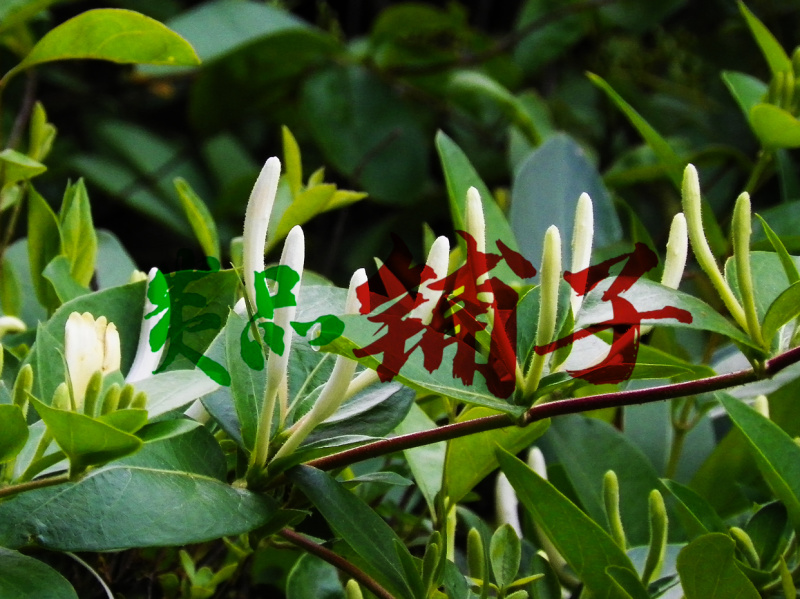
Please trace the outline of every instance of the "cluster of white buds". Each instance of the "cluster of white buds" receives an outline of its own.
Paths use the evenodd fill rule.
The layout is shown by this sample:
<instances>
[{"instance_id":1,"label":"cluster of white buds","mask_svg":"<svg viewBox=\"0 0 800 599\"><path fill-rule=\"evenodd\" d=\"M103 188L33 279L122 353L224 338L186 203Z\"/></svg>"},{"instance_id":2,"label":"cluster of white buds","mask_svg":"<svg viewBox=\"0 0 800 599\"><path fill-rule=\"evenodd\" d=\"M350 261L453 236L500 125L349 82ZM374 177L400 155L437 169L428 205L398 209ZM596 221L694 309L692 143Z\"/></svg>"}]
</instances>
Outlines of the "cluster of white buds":
<instances>
[{"instance_id":1,"label":"cluster of white buds","mask_svg":"<svg viewBox=\"0 0 800 599\"><path fill-rule=\"evenodd\" d=\"M119 370L121 361L120 338L115 325L102 316L96 319L88 312L81 314L73 311L68 318L65 328L65 356L71 385L73 408L76 412L82 410L87 387L92 376L99 371L104 375Z\"/></svg>"}]
</instances>

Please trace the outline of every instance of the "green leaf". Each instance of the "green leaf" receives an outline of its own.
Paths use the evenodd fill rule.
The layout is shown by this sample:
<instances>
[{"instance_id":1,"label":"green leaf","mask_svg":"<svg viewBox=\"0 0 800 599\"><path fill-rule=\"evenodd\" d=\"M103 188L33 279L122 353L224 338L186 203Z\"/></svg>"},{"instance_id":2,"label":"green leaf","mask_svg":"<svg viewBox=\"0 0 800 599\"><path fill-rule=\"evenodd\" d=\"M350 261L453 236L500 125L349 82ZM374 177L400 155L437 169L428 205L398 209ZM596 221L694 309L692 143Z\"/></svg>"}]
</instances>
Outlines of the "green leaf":
<instances>
[{"instance_id":1,"label":"green leaf","mask_svg":"<svg viewBox=\"0 0 800 599\"><path fill-rule=\"evenodd\" d=\"M297 29L305 29L309 26L288 12L275 6L251 2L232 2L228 0L218 0L205 3L183 13L167 21L167 26L191 44L200 58L206 66L229 55L238 49L249 46L263 38L271 37ZM139 68L145 74L168 74L179 71L175 69L168 70L156 67Z\"/></svg>"},{"instance_id":2,"label":"green leaf","mask_svg":"<svg viewBox=\"0 0 800 599\"><path fill-rule=\"evenodd\" d=\"M750 123L754 131L763 145L768 148L795 148L800 147L800 121L787 111L772 104L758 103L749 112Z\"/></svg>"},{"instance_id":3,"label":"green leaf","mask_svg":"<svg viewBox=\"0 0 800 599\"><path fill-rule=\"evenodd\" d=\"M12 550L0 547L0 595L5 599L27 599L33 597L40 599L78 599L76 592L67 580L57 571L40 561Z\"/></svg>"},{"instance_id":4,"label":"green leaf","mask_svg":"<svg viewBox=\"0 0 800 599\"><path fill-rule=\"evenodd\" d=\"M98 257L96 267L96 276L99 288L104 289L117 286L124 285L130 282L132 274L138 269L135 263L116 236L109 231L97 230L98 244Z\"/></svg>"},{"instance_id":5,"label":"green leaf","mask_svg":"<svg viewBox=\"0 0 800 599\"><path fill-rule=\"evenodd\" d=\"M49 281L58 299L63 304L78 297L91 293L88 288L78 283L72 276L70 272L71 268L70 260L67 256L59 255L54 258L45 268L42 272L43 277Z\"/></svg>"},{"instance_id":6,"label":"green leaf","mask_svg":"<svg viewBox=\"0 0 800 599\"><path fill-rule=\"evenodd\" d=\"M245 533L266 524L278 508L271 498L234 488L225 482L195 474L134 466L111 465L91 472L77 481L27 492L18 496L12 501L0 504L0 545L15 548L35 543L39 546L58 551L111 551L130 548L175 546L206 541Z\"/></svg>"},{"instance_id":7,"label":"green leaf","mask_svg":"<svg viewBox=\"0 0 800 599\"><path fill-rule=\"evenodd\" d=\"M419 198L428 177L427 134L415 110L393 88L367 69L355 64L344 66L330 66L308 75L302 89L301 109L312 136L324 154L327 161L344 174L354 179L373 199L395 205L409 205Z\"/></svg>"},{"instance_id":8,"label":"green leaf","mask_svg":"<svg viewBox=\"0 0 800 599\"><path fill-rule=\"evenodd\" d=\"M571 245L567 241L573 232L575 211L580 195L585 192L592 198L594 218L594 247L604 247L622 239L622 229L610 196L597 170L588 160L584 151L574 139L564 134L558 134L551 137L524 160L515 172L512 187L512 198L509 220L514 233L519 242L521 252L538 270L541 264L542 248L545 232L552 224L558 227L562 237L562 262L568 270L571 260Z\"/></svg>"},{"instance_id":9,"label":"green leaf","mask_svg":"<svg viewBox=\"0 0 800 599\"><path fill-rule=\"evenodd\" d=\"M707 533L718 532L726 533L727 529L722 520L708 503L692 489L674 481L666 479L661 479L661 483L677 501L676 505L684 527L690 539Z\"/></svg>"},{"instance_id":10,"label":"green leaf","mask_svg":"<svg viewBox=\"0 0 800 599\"><path fill-rule=\"evenodd\" d=\"M782 241L767 223L760 215L755 214L759 221L766 236L779 258L789 283L793 284L800 281L800 272L797 265L788 252Z\"/></svg>"},{"instance_id":11,"label":"green leaf","mask_svg":"<svg viewBox=\"0 0 800 599\"><path fill-rule=\"evenodd\" d=\"M287 472L287 476L303 492L319 511L335 533L339 536L374 570L373 575L380 576L379 581L385 580L391 588L387 590L403 597L413 598L412 586L405 580L406 574L397 552L408 551L395 533L382 518L360 499L347 490L327 473L307 466L299 466Z\"/></svg>"},{"instance_id":12,"label":"green leaf","mask_svg":"<svg viewBox=\"0 0 800 599\"><path fill-rule=\"evenodd\" d=\"M781 552L785 547L790 534L787 510L780 502L774 501L763 506L751 517L746 526L745 530L752 540L755 549L760 559L760 564L767 569L776 562Z\"/></svg>"},{"instance_id":13,"label":"green leaf","mask_svg":"<svg viewBox=\"0 0 800 599\"><path fill-rule=\"evenodd\" d=\"M618 591L631 599L650 599L651 595L647 590L645 590L636 571L631 569L617 566L610 566L606 568L606 573L613 582Z\"/></svg>"},{"instance_id":14,"label":"green leaf","mask_svg":"<svg viewBox=\"0 0 800 599\"><path fill-rule=\"evenodd\" d=\"M70 264L70 275L80 286L88 287L94 273L98 242L92 219L89 200L83 180L79 180L76 184L70 185L65 192L60 211L61 252L68 257Z\"/></svg>"},{"instance_id":15,"label":"green leaf","mask_svg":"<svg viewBox=\"0 0 800 599\"><path fill-rule=\"evenodd\" d=\"M338 570L334 566L311 554L304 554L295 563L288 575L286 583L286 599L345 599L345 593L339 578Z\"/></svg>"},{"instance_id":16,"label":"green leaf","mask_svg":"<svg viewBox=\"0 0 800 599\"><path fill-rule=\"evenodd\" d=\"M796 282L775 299L775 301L771 304L763 321L762 328L762 334L765 340L770 341L782 326L800 316L800 282Z\"/></svg>"},{"instance_id":17,"label":"green leaf","mask_svg":"<svg viewBox=\"0 0 800 599\"><path fill-rule=\"evenodd\" d=\"M415 393L410 389L398 383L384 383L371 386L343 403L336 412L314 429L305 442L310 443L333 437L356 434L379 437L389 434L403 421L414 403Z\"/></svg>"},{"instance_id":18,"label":"green leaf","mask_svg":"<svg viewBox=\"0 0 800 599\"><path fill-rule=\"evenodd\" d=\"M471 70L455 70L447 80L447 90L452 97L469 108L471 104L480 105L482 101L488 100L492 105L497 107L505 116L511 122L523 133L531 145L536 146L541 143L541 136L537 130L535 125L519 98L515 96L505 87L490 77L479 71Z\"/></svg>"},{"instance_id":19,"label":"green leaf","mask_svg":"<svg viewBox=\"0 0 800 599\"><path fill-rule=\"evenodd\" d=\"M142 446L142 441L137 437L113 426L79 413L52 408L29 395L30 400L46 425L56 442L69 459L71 472L80 473L89 466L102 464L135 452Z\"/></svg>"},{"instance_id":20,"label":"green leaf","mask_svg":"<svg viewBox=\"0 0 800 599\"><path fill-rule=\"evenodd\" d=\"M142 448L134 454L121 458L115 465L195 474L225 482L227 473L226 459L217 441L209 429L194 421L184 419L166 420L151 424L138 431L137 435L145 442Z\"/></svg>"},{"instance_id":21,"label":"green leaf","mask_svg":"<svg viewBox=\"0 0 800 599\"><path fill-rule=\"evenodd\" d=\"M326 205L330 202L336 190L336 186L332 184L322 184L303 191L294 197L293 201L282 214L274 233L269 236L266 251L268 252L281 242L295 225L301 225L325 210Z\"/></svg>"},{"instance_id":22,"label":"green leaf","mask_svg":"<svg viewBox=\"0 0 800 599\"><path fill-rule=\"evenodd\" d=\"M60 303L50 282L45 279L42 274L45 268L60 252L61 243L58 219L53 211L44 199L35 189L31 188L29 192L28 221L28 246L31 275L36 295L40 303L50 311L54 310Z\"/></svg>"},{"instance_id":23,"label":"green leaf","mask_svg":"<svg viewBox=\"0 0 800 599\"><path fill-rule=\"evenodd\" d=\"M2 178L0 178L4 187L12 185L19 182L29 180L45 172L48 168L39 162L15 150L9 148L0 152L0 162Z\"/></svg>"},{"instance_id":24,"label":"green leaf","mask_svg":"<svg viewBox=\"0 0 800 599\"><path fill-rule=\"evenodd\" d=\"M498 449L497 456L502 470L517 493L519 499L542 531L550 540L595 598L627 599L612 582L606 573L607 567L617 567L634 571L633 564L624 552L602 528L587 516L547 481L541 478L513 455ZM640 582L636 592L647 592Z\"/></svg>"},{"instance_id":25,"label":"green leaf","mask_svg":"<svg viewBox=\"0 0 800 599\"><path fill-rule=\"evenodd\" d=\"M416 482L417 486L425 499L432 514L436 513L435 502L437 494L441 488L447 446L446 442L438 442L406 450L403 453ZM415 402L403 422L395 428L395 434L402 435L436 428L436 424Z\"/></svg>"},{"instance_id":26,"label":"green leaf","mask_svg":"<svg viewBox=\"0 0 800 599\"><path fill-rule=\"evenodd\" d=\"M768 86L758 79L747 74L733 71L723 71L721 76L726 86L736 101L746 118L749 118L750 111L757 104L762 101L768 90Z\"/></svg>"},{"instance_id":27,"label":"green leaf","mask_svg":"<svg viewBox=\"0 0 800 599\"><path fill-rule=\"evenodd\" d=\"M283 154L286 176L293 200L295 200L301 191L303 186L302 173L302 163L299 145L288 127L282 126Z\"/></svg>"},{"instance_id":28,"label":"green leaf","mask_svg":"<svg viewBox=\"0 0 800 599\"><path fill-rule=\"evenodd\" d=\"M739 1L739 8L747 23L755 40L759 46L764 57L768 63L773 76L792 69L792 64L790 59L779 43L768 29L764 25L746 6L743 2Z\"/></svg>"},{"instance_id":29,"label":"green leaf","mask_svg":"<svg viewBox=\"0 0 800 599\"><path fill-rule=\"evenodd\" d=\"M242 333L249 325L246 319L231 311L225 329L225 342L227 365L228 370L231 376L231 391L241 429L241 435L246 449L251 450L255 447L256 437L256 432L266 384L266 369L256 370L248 365L242 357Z\"/></svg>"},{"instance_id":30,"label":"green leaf","mask_svg":"<svg viewBox=\"0 0 800 599\"><path fill-rule=\"evenodd\" d=\"M4 463L14 458L24 447L29 435L27 423L22 411L19 406L15 405L0 404L0 430L2 430L2 436L0 436L0 464Z\"/></svg>"},{"instance_id":31,"label":"green leaf","mask_svg":"<svg viewBox=\"0 0 800 599\"><path fill-rule=\"evenodd\" d=\"M551 11L558 5L550 2L530 1L524 3L516 27L517 36L523 30L526 34L519 41L514 50L514 60L529 73L536 73L545 66L558 58L588 34L592 30L593 16L585 11L574 11L557 19L551 19ZM528 29L537 25L532 31Z\"/></svg>"},{"instance_id":32,"label":"green leaf","mask_svg":"<svg viewBox=\"0 0 800 599\"><path fill-rule=\"evenodd\" d=\"M206 256L211 256L220 261L221 257L219 239L215 223L205 203L194 191L185 179L179 177L174 180L174 184L188 221Z\"/></svg>"},{"instance_id":33,"label":"green leaf","mask_svg":"<svg viewBox=\"0 0 800 599\"><path fill-rule=\"evenodd\" d=\"M425 368L422 352L415 352L393 379L414 388L458 399L474 405L479 405L518 416L526 409L522 406L514 405L496 396L488 389L485 379L481 376L475 376L472 385L465 385L461 379L453 375L452 371L456 350L455 343L444 348L442 365L432 373ZM339 318L345 323L345 330L341 336L325 347L325 351L331 351L353 359L352 349L366 347L381 335L380 324L372 322L360 315L344 315ZM374 370L379 366L382 354L377 357L371 355L356 359L358 362Z\"/></svg>"},{"instance_id":34,"label":"green leaf","mask_svg":"<svg viewBox=\"0 0 800 599\"><path fill-rule=\"evenodd\" d=\"M147 395L147 409L151 420L178 409L183 408L193 401L217 390L220 386L198 368L191 370L184 369L162 372L133 383L137 391L144 391Z\"/></svg>"},{"instance_id":35,"label":"green leaf","mask_svg":"<svg viewBox=\"0 0 800 599\"><path fill-rule=\"evenodd\" d=\"M529 446L546 431L550 423L548 419L523 427L511 426L501 429L474 434L454 439L448 445L446 461L446 494L452 503L458 502L489 474L497 468L496 448L500 447L512 453L516 453ZM461 413L456 421L462 422L488 416L495 415L496 411L481 407L472 407Z\"/></svg>"},{"instance_id":36,"label":"green leaf","mask_svg":"<svg viewBox=\"0 0 800 599\"><path fill-rule=\"evenodd\" d=\"M495 579L499 587L503 588L509 586L516 578L519 569L521 557L521 543L513 527L509 524L504 524L497 529L491 538L490 549L490 559Z\"/></svg>"},{"instance_id":37,"label":"green leaf","mask_svg":"<svg viewBox=\"0 0 800 599\"><path fill-rule=\"evenodd\" d=\"M501 241L513 251L519 251L518 245L511 227L502 211L466 155L451 138L440 130L436 136L436 147L445 177L450 205L450 212L454 229L465 231L466 227L465 215L467 190L472 186L477 189L481 197L486 229L486 247L489 252L495 251L497 241ZM504 262L497 267L497 276L509 285L520 280Z\"/></svg>"},{"instance_id":38,"label":"green leaf","mask_svg":"<svg viewBox=\"0 0 800 599\"><path fill-rule=\"evenodd\" d=\"M737 567L735 559L735 542L725 534L713 533L698 538L682 549L677 559L677 567L686 599L759 599L761 596L743 572Z\"/></svg>"},{"instance_id":39,"label":"green leaf","mask_svg":"<svg viewBox=\"0 0 800 599\"><path fill-rule=\"evenodd\" d=\"M653 151L665 169L668 176L676 188L680 189L682 182L685 163L675 152L666 140L632 107L602 78L592 73L588 73L589 79L597 86L604 91L613 102L626 116Z\"/></svg>"},{"instance_id":40,"label":"green leaf","mask_svg":"<svg viewBox=\"0 0 800 599\"><path fill-rule=\"evenodd\" d=\"M706 303L692 296L641 277L623 297L641 311L670 307L688 311L693 319L688 323L680 322L673 318L652 319L646 318L641 320L641 324L651 324L655 326L682 327L717 332L735 341L757 349L753 341L739 329ZM611 303L603 300L603 295L615 279L610 278L600 283L586 295L577 319L576 330L585 328L589 325L608 321L613 315ZM754 251L751 256L758 254Z\"/></svg>"},{"instance_id":41,"label":"green leaf","mask_svg":"<svg viewBox=\"0 0 800 599\"><path fill-rule=\"evenodd\" d=\"M581 415L569 415L554 420L547 435L542 440L543 444L554 452L556 462L560 462L585 512L597 522L604 526L607 521L602 492L604 475L609 470L615 470L619 480L622 519L626 535L632 545L646 545L649 538L648 497L650 490L659 488L658 475L646 456L621 433L609 424L598 419L585 417Z\"/></svg>"},{"instance_id":42,"label":"green leaf","mask_svg":"<svg viewBox=\"0 0 800 599\"><path fill-rule=\"evenodd\" d=\"M724 393L719 393L720 401L737 428L745 435L759 469L777 497L786 507L795 530L800 530L800 449L788 435L775 424L742 402Z\"/></svg>"},{"instance_id":43,"label":"green leaf","mask_svg":"<svg viewBox=\"0 0 800 599\"><path fill-rule=\"evenodd\" d=\"M789 288L789 282L780 255L773 252L752 251L750 257L751 267L755 297L756 311L759 319L762 323L769 308L779 296ZM737 268L734 260L731 258L726 261L724 272L725 277L735 294L741 299L739 287ZM797 266L800 262L800 258L795 259L788 255L789 260Z\"/></svg>"},{"instance_id":44,"label":"green leaf","mask_svg":"<svg viewBox=\"0 0 800 599\"><path fill-rule=\"evenodd\" d=\"M69 59L98 59L121 63L141 63L167 65L197 65L200 61L193 49L184 39L157 21L133 11L120 9L95 9L84 12L49 31L16 67L7 73L4 79L20 71L41 63Z\"/></svg>"}]
</instances>

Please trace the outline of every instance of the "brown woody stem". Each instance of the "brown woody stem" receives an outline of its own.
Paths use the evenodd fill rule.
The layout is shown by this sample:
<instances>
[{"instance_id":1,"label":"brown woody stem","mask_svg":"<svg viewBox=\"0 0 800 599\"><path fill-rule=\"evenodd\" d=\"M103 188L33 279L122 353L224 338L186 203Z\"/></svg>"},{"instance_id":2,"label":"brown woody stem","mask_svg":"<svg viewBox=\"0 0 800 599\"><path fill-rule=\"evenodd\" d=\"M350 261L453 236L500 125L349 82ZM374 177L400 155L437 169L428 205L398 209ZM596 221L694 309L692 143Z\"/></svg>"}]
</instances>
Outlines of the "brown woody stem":
<instances>
[{"instance_id":1,"label":"brown woody stem","mask_svg":"<svg viewBox=\"0 0 800 599\"><path fill-rule=\"evenodd\" d=\"M367 459L384 455L411 448L514 425L526 426L534 422L555 416L577 413L604 408L619 407L685 397L734 387L770 377L787 367L800 361L800 347L796 347L767 361L761 369L749 369L676 384L569 399L554 401L537 405L529 409L519 421L514 421L510 415L502 414L446 425L429 430L402 435L382 440L311 461L308 465L325 470L340 468Z\"/></svg>"},{"instance_id":2,"label":"brown woody stem","mask_svg":"<svg viewBox=\"0 0 800 599\"><path fill-rule=\"evenodd\" d=\"M380 599L396 599L392 595L370 576L351 563L319 544L314 542L302 535L284 527L278 534L293 544L329 563L359 582L363 586L371 591L374 595Z\"/></svg>"}]
</instances>

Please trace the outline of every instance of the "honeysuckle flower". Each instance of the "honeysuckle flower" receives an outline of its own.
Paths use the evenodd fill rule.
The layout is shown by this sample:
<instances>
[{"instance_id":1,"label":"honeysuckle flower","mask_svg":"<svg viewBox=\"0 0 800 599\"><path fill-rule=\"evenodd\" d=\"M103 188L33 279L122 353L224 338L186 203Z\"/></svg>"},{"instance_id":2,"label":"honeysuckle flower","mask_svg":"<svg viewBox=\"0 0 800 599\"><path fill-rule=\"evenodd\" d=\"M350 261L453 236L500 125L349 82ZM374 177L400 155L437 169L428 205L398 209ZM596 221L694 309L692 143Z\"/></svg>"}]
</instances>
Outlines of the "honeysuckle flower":
<instances>
[{"instance_id":1,"label":"honeysuckle flower","mask_svg":"<svg viewBox=\"0 0 800 599\"><path fill-rule=\"evenodd\" d=\"M268 456L269 442L272 426L272 419L276 400L282 387L284 387L287 374L292 334L291 321L295 318L296 304L288 306L275 308L272 320L277 329L282 331L283 337L282 341L283 351L279 353L270 348L267 363L267 378L257 435L256 445L253 455L253 463L258 467L265 465ZM295 226L287 236L280 262L302 277L305 251L303 230L300 226ZM296 300L299 295L299 284L294 293ZM285 415L285 406L281 405L281 415ZM257 305L254 300L252 306Z\"/></svg>"},{"instance_id":2,"label":"honeysuckle flower","mask_svg":"<svg viewBox=\"0 0 800 599\"><path fill-rule=\"evenodd\" d=\"M584 270L590 266L594 230L593 217L593 206L591 198L587 193L583 193L579 198L576 209L571 247L572 255L571 272L576 273ZM577 314L582 304L583 296L571 289L571 305L573 314L577 319Z\"/></svg>"},{"instance_id":3,"label":"honeysuckle flower","mask_svg":"<svg viewBox=\"0 0 800 599\"><path fill-rule=\"evenodd\" d=\"M134 361L125 379L127 383L134 383L150 377L158 367L166 343L159 343L153 340L152 335L153 330L164 318L168 318L168 309L156 314L157 307L149 300L149 294L146 294L138 344ZM158 269L153 267L146 276L148 283L148 290L160 273Z\"/></svg>"},{"instance_id":4,"label":"honeysuckle flower","mask_svg":"<svg viewBox=\"0 0 800 599\"><path fill-rule=\"evenodd\" d=\"M688 164L685 170L682 188L682 195L683 209L687 223L688 233L693 251L699 265L707 275L734 319L742 329L748 330L747 320L743 309L722 275L705 236L702 224L701 203L702 205L698 173L693 164Z\"/></svg>"},{"instance_id":5,"label":"honeysuckle flower","mask_svg":"<svg viewBox=\"0 0 800 599\"><path fill-rule=\"evenodd\" d=\"M479 260L481 260L486 251L486 245L485 222L482 203L480 195L478 191L475 187L470 187L467 192L465 211L465 221L466 231L475 241ZM483 263L475 264L481 273L477 278L476 283L479 287L489 278ZM478 293L477 298L480 301L489 303L493 302L494 298L491 292L483 291Z\"/></svg>"},{"instance_id":6,"label":"honeysuckle flower","mask_svg":"<svg viewBox=\"0 0 800 599\"><path fill-rule=\"evenodd\" d=\"M115 325L102 316L96 319L92 314L73 312L68 318L65 328L65 356L72 389L73 408L77 411L82 410L87 386L92 375L97 371L101 371L103 375L119 370L121 359L119 335Z\"/></svg>"},{"instance_id":7,"label":"honeysuckle flower","mask_svg":"<svg viewBox=\"0 0 800 599\"><path fill-rule=\"evenodd\" d=\"M678 213L674 217L670 228L663 271L661 279L661 284L672 289L678 289L684 272L688 253L688 239L686 219L683 213ZM652 331L653 325L643 325L640 329L640 335L644 335Z\"/></svg>"},{"instance_id":8,"label":"honeysuckle flower","mask_svg":"<svg viewBox=\"0 0 800 599\"><path fill-rule=\"evenodd\" d=\"M536 341L537 346L545 346L553 341L555 332L558 302L558 290L562 272L561 240L558 228L553 224L545 232L542 263L540 271L541 278L540 291L541 296ZM544 369L545 362L549 354L534 353L530 368L525 378L524 394L528 395L536 390Z\"/></svg>"},{"instance_id":9,"label":"honeysuckle flower","mask_svg":"<svg viewBox=\"0 0 800 599\"><path fill-rule=\"evenodd\" d=\"M251 193L246 210L243 237L243 275L246 293L252 306L256 306L255 281L255 274L264 271L264 252L269 221L276 194L280 176L281 164L277 157L271 157L266 162L260 173Z\"/></svg>"},{"instance_id":10,"label":"honeysuckle flower","mask_svg":"<svg viewBox=\"0 0 800 599\"><path fill-rule=\"evenodd\" d=\"M446 277L448 273L450 247L448 238L441 236L434 241L429 252L426 263L426 269L430 269L433 274L432 278L424 281L419 288L415 307L409 312L409 317L420 319L424 325L430 324L434 310L443 293L443 289L436 290L430 288L433 283Z\"/></svg>"},{"instance_id":11,"label":"honeysuckle flower","mask_svg":"<svg viewBox=\"0 0 800 599\"><path fill-rule=\"evenodd\" d=\"M275 459L290 455L314 429L318 425L335 413L344 400L356 368L357 362L340 355L336 360L333 370L312 409L291 427L288 438L275 455ZM368 281L365 269L359 269L352 275L345 304L345 314L359 314L360 302L357 295L357 289Z\"/></svg>"}]
</instances>

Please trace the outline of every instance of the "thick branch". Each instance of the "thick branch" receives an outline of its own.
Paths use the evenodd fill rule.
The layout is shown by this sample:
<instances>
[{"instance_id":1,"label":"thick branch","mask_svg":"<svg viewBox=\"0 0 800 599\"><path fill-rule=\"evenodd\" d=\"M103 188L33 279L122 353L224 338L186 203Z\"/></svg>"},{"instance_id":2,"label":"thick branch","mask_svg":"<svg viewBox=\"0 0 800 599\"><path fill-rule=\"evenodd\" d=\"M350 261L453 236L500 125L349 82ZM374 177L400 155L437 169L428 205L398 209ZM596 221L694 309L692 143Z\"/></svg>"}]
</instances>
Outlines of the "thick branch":
<instances>
[{"instance_id":1,"label":"thick branch","mask_svg":"<svg viewBox=\"0 0 800 599\"><path fill-rule=\"evenodd\" d=\"M43 488L63 483L69 481L69 475L65 474L63 475L55 476L2 487L0 487L0 499L12 496L19 493L35 489Z\"/></svg>"},{"instance_id":2,"label":"thick branch","mask_svg":"<svg viewBox=\"0 0 800 599\"><path fill-rule=\"evenodd\" d=\"M750 369L686 382L649 388L603 394L592 396L555 401L534 406L524 414L520 425L525 426L537 421L554 416L583 412L602 408L619 407L678 398L735 387L765 378L769 378L785 368L800 361L800 346L767 361L761 370ZM308 465L321 469L328 470L343 467L353 463L407 449L477 433L506 427L516 424L509 416L501 414L438 427L430 430L402 435L368 444L309 462Z\"/></svg>"},{"instance_id":3,"label":"thick branch","mask_svg":"<svg viewBox=\"0 0 800 599\"><path fill-rule=\"evenodd\" d=\"M370 590L374 595L380 599L396 599L376 581L371 577L351 563L326 548L287 528L283 528L278 534L287 540L315 556L329 563L359 582L363 586Z\"/></svg>"}]
</instances>

